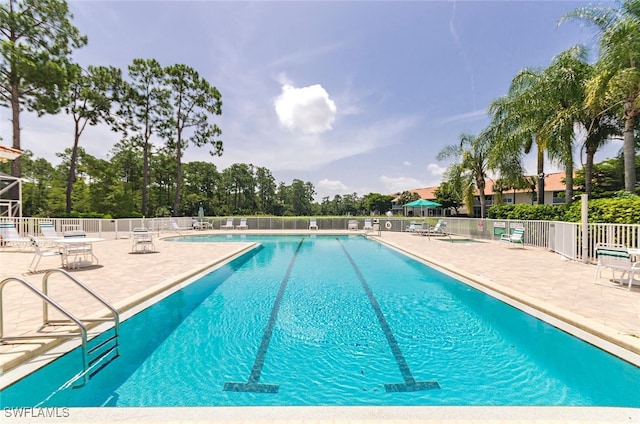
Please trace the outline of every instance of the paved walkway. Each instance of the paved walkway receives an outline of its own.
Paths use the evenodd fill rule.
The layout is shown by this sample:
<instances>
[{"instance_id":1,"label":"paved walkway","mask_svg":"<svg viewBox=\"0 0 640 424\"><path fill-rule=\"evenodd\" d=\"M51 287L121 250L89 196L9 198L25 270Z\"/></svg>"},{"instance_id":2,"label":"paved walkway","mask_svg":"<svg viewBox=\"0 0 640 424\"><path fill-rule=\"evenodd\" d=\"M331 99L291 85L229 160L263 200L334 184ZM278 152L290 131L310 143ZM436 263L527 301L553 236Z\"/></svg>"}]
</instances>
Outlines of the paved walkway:
<instances>
[{"instance_id":1,"label":"paved walkway","mask_svg":"<svg viewBox=\"0 0 640 424\"><path fill-rule=\"evenodd\" d=\"M595 266L572 262L543 249L528 247L522 249L512 248L495 241L471 242L453 242L445 238L428 238L405 233L383 232L379 240L470 280L474 284L488 288L569 323L622 347L621 352L632 352L632 357L640 353L640 287L633 287L630 291L604 278L593 284ZM164 240L155 241L158 253L131 254L131 240L121 239L94 243L94 251L100 261L99 266L73 271L71 273L123 312L154 295L243 250L251 247L251 243L175 243ZM4 305L4 336L31 334L40 326L42 309L39 299L16 283L8 283L3 291ZM51 295L72 312L80 316L103 314L104 310L94 301L56 276L51 278ZM6 249L0 252L0 280L9 277L22 277L40 287L43 273L33 274L26 272L34 253ZM30 358L42 354L51 339L25 344L0 346L0 370L6 372ZM43 258L39 268L55 267L59 265L58 258ZM633 409L630 420L640 420L640 413ZM525 412L525 421L532 417ZM440 422L454 422L442 418ZM161 417L149 421L162 421Z\"/></svg>"}]
</instances>

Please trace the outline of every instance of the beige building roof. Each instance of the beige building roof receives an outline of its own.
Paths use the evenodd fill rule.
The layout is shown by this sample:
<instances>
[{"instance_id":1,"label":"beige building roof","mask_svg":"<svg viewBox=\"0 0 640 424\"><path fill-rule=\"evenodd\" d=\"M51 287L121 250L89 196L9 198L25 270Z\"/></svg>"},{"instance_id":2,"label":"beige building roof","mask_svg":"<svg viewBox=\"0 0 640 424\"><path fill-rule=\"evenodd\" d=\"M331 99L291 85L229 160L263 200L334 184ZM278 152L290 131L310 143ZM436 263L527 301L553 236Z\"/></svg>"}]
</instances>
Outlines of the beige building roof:
<instances>
[{"instance_id":1,"label":"beige building roof","mask_svg":"<svg viewBox=\"0 0 640 424\"><path fill-rule=\"evenodd\" d=\"M545 175L545 192L565 191L565 172L558 172ZM419 195L421 199L435 200L436 198L435 192L438 186L428 187L407 190ZM494 181L489 178L486 182L485 195L491 195L495 194L493 187ZM514 190L518 193L526 193L530 191L522 188L518 190ZM513 190L508 191L513 193Z\"/></svg>"}]
</instances>

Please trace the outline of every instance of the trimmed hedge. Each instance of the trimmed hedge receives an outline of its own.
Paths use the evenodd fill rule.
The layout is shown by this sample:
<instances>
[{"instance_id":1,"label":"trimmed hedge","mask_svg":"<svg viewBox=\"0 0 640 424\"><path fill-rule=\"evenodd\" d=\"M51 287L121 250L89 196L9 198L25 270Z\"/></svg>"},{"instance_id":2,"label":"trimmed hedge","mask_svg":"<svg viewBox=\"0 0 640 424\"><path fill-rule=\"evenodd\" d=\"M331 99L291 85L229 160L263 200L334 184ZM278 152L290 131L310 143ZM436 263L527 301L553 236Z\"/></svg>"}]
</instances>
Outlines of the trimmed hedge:
<instances>
[{"instance_id":1,"label":"trimmed hedge","mask_svg":"<svg viewBox=\"0 0 640 424\"><path fill-rule=\"evenodd\" d=\"M577 201L569 205L560 205L556 206L519 204L513 205L496 205L491 207L488 212L488 217L492 219L535 220L542 220L576 222L581 221L581 202ZM640 224L640 196L628 196L626 197L589 200L588 205L589 222L625 224Z\"/></svg>"}]
</instances>

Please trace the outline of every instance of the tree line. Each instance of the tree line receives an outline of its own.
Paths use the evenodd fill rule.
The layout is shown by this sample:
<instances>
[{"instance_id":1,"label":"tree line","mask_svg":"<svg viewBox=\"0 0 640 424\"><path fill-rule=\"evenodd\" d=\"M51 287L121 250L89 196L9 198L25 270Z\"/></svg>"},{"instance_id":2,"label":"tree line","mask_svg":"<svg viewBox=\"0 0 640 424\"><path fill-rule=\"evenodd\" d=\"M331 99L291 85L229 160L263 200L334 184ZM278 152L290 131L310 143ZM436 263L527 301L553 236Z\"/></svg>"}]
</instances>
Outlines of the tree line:
<instances>
[{"instance_id":1,"label":"tree line","mask_svg":"<svg viewBox=\"0 0 640 424\"><path fill-rule=\"evenodd\" d=\"M177 163L172 150L162 149L148 157L148 179L146 184L143 171L144 153L131 139L123 139L112 148L107 159L99 159L86 152L81 146L77 148L77 163L72 193L73 211L67 213L64 193L69 185L67 180L73 152L70 148L59 154L60 162L56 167L44 158L35 158L28 149L22 157L23 185L23 214L27 216L44 216L51 217L70 216L123 218L127 217L196 216L201 204L207 216L244 215L307 216L314 215L335 215L383 213L390 210L394 196L371 193L360 197L356 193L323 198L320 202L314 201L315 189L312 183L296 179L289 184L276 181L269 169L239 162L219 171L214 163L199 161L182 163L182 194L175 210L176 172ZM8 172L10 163L0 164L0 172ZM143 187L146 193L146 202L143 208Z\"/></svg>"}]
</instances>

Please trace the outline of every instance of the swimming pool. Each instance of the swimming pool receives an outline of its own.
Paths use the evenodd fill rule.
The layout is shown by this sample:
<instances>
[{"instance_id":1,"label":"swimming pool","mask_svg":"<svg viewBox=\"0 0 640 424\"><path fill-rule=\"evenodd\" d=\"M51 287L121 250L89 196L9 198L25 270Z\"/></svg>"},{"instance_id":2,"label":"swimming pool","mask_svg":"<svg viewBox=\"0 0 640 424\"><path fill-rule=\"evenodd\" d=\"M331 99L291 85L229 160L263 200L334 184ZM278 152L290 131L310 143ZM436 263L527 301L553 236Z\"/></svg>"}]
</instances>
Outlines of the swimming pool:
<instances>
[{"instance_id":1,"label":"swimming pool","mask_svg":"<svg viewBox=\"0 0 640 424\"><path fill-rule=\"evenodd\" d=\"M559 405L640 406L640 369L513 308L419 262L360 236L237 236L221 239L259 241L262 245L122 323L121 356L95 375L84 388L58 390L78 370L80 352L74 351L2 392L1 406L180 406L255 405ZM221 241L206 236L203 241Z\"/></svg>"}]
</instances>

